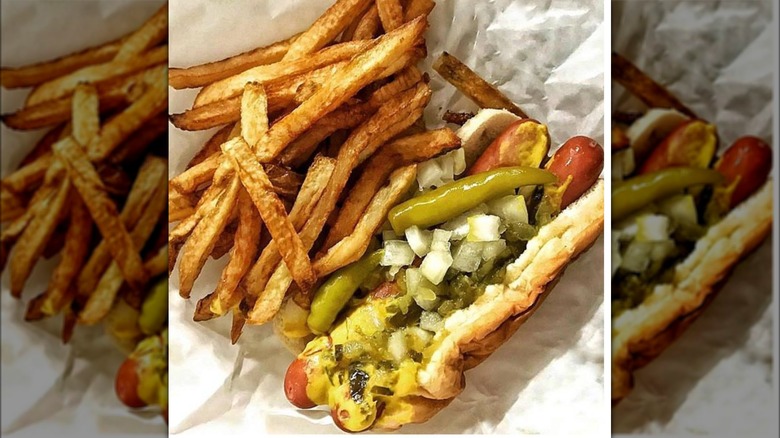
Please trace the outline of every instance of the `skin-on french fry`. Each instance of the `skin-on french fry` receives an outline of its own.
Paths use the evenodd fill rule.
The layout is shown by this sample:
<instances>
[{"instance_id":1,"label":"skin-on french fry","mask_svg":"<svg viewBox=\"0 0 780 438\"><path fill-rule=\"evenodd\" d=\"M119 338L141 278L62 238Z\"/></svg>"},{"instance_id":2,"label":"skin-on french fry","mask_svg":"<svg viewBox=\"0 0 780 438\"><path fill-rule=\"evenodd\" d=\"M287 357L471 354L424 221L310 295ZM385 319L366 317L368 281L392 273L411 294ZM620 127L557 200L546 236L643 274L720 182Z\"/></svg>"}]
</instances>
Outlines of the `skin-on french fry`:
<instances>
[{"instance_id":1,"label":"skin-on french fry","mask_svg":"<svg viewBox=\"0 0 780 438\"><path fill-rule=\"evenodd\" d=\"M194 206L190 195L180 193L179 191L174 188L169 187L169 197L168 220L170 222L174 222L179 221L191 215L195 212Z\"/></svg>"},{"instance_id":2,"label":"skin-on french fry","mask_svg":"<svg viewBox=\"0 0 780 438\"><path fill-rule=\"evenodd\" d=\"M37 298L31 301L28 307L25 319L30 320L56 315L67 305L73 297L75 291L74 282L86 258L92 232L92 220L88 210L81 199L77 196L72 196L71 201L70 220L65 240L62 257L55 269L50 280L46 291Z\"/></svg>"},{"instance_id":3,"label":"skin-on french fry","mask_svg":"<svg viewBox=\"0 0 780 438\"><path fill-rule=\"evenodd\" d=\"M268 105L267 96L262 84L255 82L251 82L244 85L241 103L241 110L242 116L240 126L241 135L248 144L256 144L260 139L268 130L269 124L267 110Z\"/></svg>"},{"instance_id":4,"label":"skin-on french fry","mask_svg":"<svg viewBox=\"0 0 780 438\"><path fill-rule=\"evenodd\" d=\"M506 109L522 118L528 117L522 110L496 88L486 81L455 57L444 51L441 56L435 61L432 67L448 82L454 86L466 96L482 108Z\"/></svg>"},{"instance_id":5,"label":"skin-on french fry","mask_svg":"<svg viewBox=\"0 0 780 438\"><path fill-rule=\"evenodd\" d=\"M353 40L366 40L375 38L381 29L381 23L377 7L376 5L372 5L359 21L352 37Z\"/></svg>"},{"instance_id":6,"label":"skin-on french fry","mask_svg":"<svg viewBox=\"0 0 780 438\"><path fill-rule=\"evenodd\" d=\"M399 0L376 0L377 9L383 29L387 32L392 31L401 25L405 21L402 6Z\"/></svg>"},{"instance_id":7,"label":"skin-on french fry","mask_svg":"<svg viewBox=\"0 0 780 438\"><path fill-rule=\"evenodd\" d=\"M72 99L72 112L73 116L72 123L72 135L75 141L82 145L87 145L92 139L96 137L100 128L99 101L97 90L91 84L81 83L76 86Z\"/></svg>"},{"instance_id":8,"label":"skin-on french fry","mask_svg":"<svg viewBox=\"0 0 780 438\"><path fill-rule=\"evenodd\" d=\"M118 53L114 59L116 61L124 61L129 60L145 52L152 47L165 40L168 35L168 4L166 3L151 17L140 27L130 34L128 38L123 43Z\"/></svg>"},{"instance_id":9,"label":"skin-on french fry","mask_svg":"<svg viewBox=\"0 0 780 438\"><path fill-rule=\"evenodd\" d=\"M237 218L238 214L234 209L234 214L230 221L217 239L217 240L209 256L216 261L224 256L233 248L235 236L238 226L238 222Z\"/></svg>"},{"instance_id":10,"label":"skin-on french fry","mask_svg":"<svg viewBox=\"0 0 780 438\"><path fill-rule=\"evenodd\" d=\"M134 248L132 239L117 212L116 205L108 196L103 183L81 147L72 140L65 139L52 146L56 156L66 164L69 177L87 206L94 221L107 243L113 258L118 264L125 279L132 288L141 288L146 281L147 275L143 268L140 256Z\"/></svg>"},{"instance_id":11,"label":"skin-on french fry","mask_svg":"<svg viewBox=\"0 0 780 438\"><path fill-rule=\"evenodd\" d=\"M432 0L409 0L404 14L404 21L408 22L413 20L420 16L428 16L435 6L435 2Z\"/></svg>"},{"instance_id":12,"label":"skin-on french fry","mask_svg":"<svg viewBox=\"0 0 780 438\"><path fill-rule=\"evenodd\" d=\"M35 89L27 96L26 106L33 106L48 101L71 95L76 86L83 82L89 82L96 86L105 82L130 75L156 65L167 63L168 50L167 46L161 46L150 51L143 56L124 61L113 61L103 64L86 67L67 75L42 84Z\"/></svg>"},{"instance_id":13,"label":"skin-on french fry","mask_svg":"<svg viewBox=\"0 0 780 438\"><path fill-rule=\"evenodd\" d=\"M92 141L87 148L90 160L95 161L100 161L108 157L128 136L157 115L168 108L165 67L158 67L149 76L148 88L141 98L136 101L121 113L106 123L101 130L101 135Z\"/></svg>"},{"instance_id":14,"label":"skin-on french fry","mask_svg":"<svg viewBox=\"0 0 780 438\"><path fill-rule=\"evenodd\" d=\"M21 167L14 172L2 179L3 190L8 189L16 193L22 193L34 189L42 180L53 161L53 154L49 153L43 155L36 160L29 163Z\"/></svg>"},{"instance_id":15,"label":"skin-on french fry","mask_svg":"<svg viewBox=\"0 0 780 438\"><path fill-rule=\"evenodd\" d=\"M236 75L248 69L281 61L298 34L291 38L218 61L185 68L170 68L169 73L169 85L175 89L196 88Z\"/></svg>"},{"instance_id":16,"label":"skin-on french fry","mask_svg":"<svg viewBox=\"0 0 780 438\"><path fill-rule=\"evenodd\" d=\"M274 192L271 184L262 167L256 160L249 146L241 139L234 139L222 145L223 152L228 155L233 166L256 206L270 234L277 243L278 247L296 282L304 290L310 289L316 281L308 255L295 229L290 221L284 206L279 198Z\"/></svg>"},{"instance_id":17,"label":"skin-on french fry","mask_svg":"<svg viewBox=\"0 0 780 438\"><path fill-rule=\"evenodd\" d=\"M697 120L698 116L665 88L653 80L627 59L617 53L612 52L612 74L613 78L630 92L641 100L650 108L669 108L674 109Z\"/></svg>"},{"instance_id":18,"label":"skin-on french fry","mask_svg":"<svg viewBox=\"0 0 780 438\"><path fill-rule=\"evenodd\" d=\"M367 6L371 0L338 0L304 32L292 43L283 60L289 60L302 58L318 50L336 38L349 24L352 18L360 14Z\"/></svg>"},{"instance_id":19,"label":"skin-on french fry","mask_svg":"<svg viewBox=\"0 0 780 438\"><path fill-rule=\"evenodd\" d=\"M360 177L349 192L338 213L335 223L331 226L323 248L329 248L352 232L371 199L385 182L392 171L399 167L414 163L418 163L457 148L460 144L460 139L454 132L446 128L422 133L398 139L384 146L368 160Z\"/></svg>"},{"instance_id":20,"label":"skin-on french fry","mask_svg":"<svg viewBox=\"0 0 780 438\"><path fill-rule=\"evenodd\" d=\"M102 320L109 312L124 280L121 270L116 262L112 262L101 278L95 289L89 296L84 307L78 314L78 322L87 325L92 325ZM166 206L167 186L161 180L155 194L130 234L132 239L133 246L138 253L143 247L145 242L149 238Z\"/></svg>"},{"instance_id":21,"label":"skin-on french fry","mask_svg":"<svg viewBox=\"0 0 780 438\"><path fill-rule=\"evenodd\" d=\"M407 192L416 179L416 163L399 169L391 174L389 185L380 190L372 199L366 210L352 233L333 246L321 257L315 260L314 265L318 277L323 277L359 259L365 252L373 235L385 219L389 211Z\"/></svg>"},{"instance_id":22,"label":"skin-on french fry","mask_svg":"<svg viewBox=\"0 0 780 438\"><path fill-rule=\"evenodd\" d=\"M127 36L119 39L56 59L48 61L15 68L0 68L0 85L6 88L16 88L31 87L70 73L84 67L109 61L115 57Z\"/></svg>"},{"instance_id":23,"label":"skin-on french fry","mask_svg":"<svg viewBox=\"0 0 780 438\"><path fill-rule=\"evenodd\" d=\"M357 54L362 52L371 44L368 40L343 43L327 47L306 57L256 67L245 71L239 74L208 85L201 90L195 99L194 108L210 103L232 97L241 93L246 83L255 82L267 85L284 80L289 77L303 74L342 61L348 60Z\"/></svg>"},{"instance_id":24,"label":"skin-on french fry","mask_svg":"<svg viewBox=\"0 0 780 438\"><path fill-rule=\"evenodd\" d=\"M289 215L290 220L296 230L300 231L313 213L331 177L336 160L317 155L310 167L306 177ZM275 268L282 259L275 241L271 241L263 250L261 254L245 278L244 287L248 295L256 298L265 287Z\"/></svg>"},{"instance_id":25,"label":"skin-on french fry","mask_svg":"<svg viewBox=\"0 0 780 438\"><path fill-rule=\"evenodd\" d=\"M11 222L24 215L26 207L24 198L8 189L4 186L0 185L0 223Z\"/></svg>"},{"instance_id":26,"label":"skin-on french fry","mask_svg":"<svg viewBox=\"0 0 780 438\"><path fill-rule=\"evenodd\" d=\"M355 57L342 69L338 70L327 83L340 85L338 87L326 86L316 92L313 96L271 127L268 132L255 147L256 156L262 162L270 162L291 142L318 120L335 109L365 86L377 79L385 69L412 47L421 37L428 23L423 18L419 18L378 39L376 45Z\"/></svg>"},{"instance_id":27,"label":"skin-on french fry","mask_svg":"<svg viewBox=\"0 0 780 438\"><path fill-rule=\"evenodd\" d=\"M56 178L51 183L54 189L42 201L33 206L31 219L19 238L25 244L16 246L11 255L9 267L10 271L10 284L11 294L15 297L20 297L24 286L35 264L42 253L48 241L64 214L67 201L71 186L68 180L63 178Z\"/></svg>"}]
</instances>

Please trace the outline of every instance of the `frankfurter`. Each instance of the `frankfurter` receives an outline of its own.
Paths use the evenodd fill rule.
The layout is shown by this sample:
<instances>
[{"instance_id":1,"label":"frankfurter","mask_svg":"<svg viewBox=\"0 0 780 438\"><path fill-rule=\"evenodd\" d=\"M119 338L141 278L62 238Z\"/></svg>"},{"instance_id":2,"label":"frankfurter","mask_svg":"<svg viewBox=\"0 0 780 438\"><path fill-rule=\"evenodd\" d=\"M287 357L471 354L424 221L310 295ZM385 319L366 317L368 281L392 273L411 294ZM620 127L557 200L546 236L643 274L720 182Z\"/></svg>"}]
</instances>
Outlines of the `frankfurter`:
<instances>
[{"instance_id":1,"label":"frankfurter","mask_svg":"<svg viewBox=\"0 0 780 438\"><path fill-rule=\"evenodd\" d=\"M766 238L772 225L771 149L763 140L751 136L739 138L716 159L718 137L714 125L667 109L651 109L627 129L632 147L613 153L613 161L633 162L634 166L623 166L625 180L613 184L613 239L612 243L613 279L612 402L616 404L630 393L633 386L633 372L653 360L690 325L714 297L717 290L737 263ZM629 158L640 150L643 159Z\"/></svg>"},{"instance_id":2,"label":"frankfurter","mask_svg":"<svg viewBox=\"0 0 780 438\"><path fill-rule=\"evenodd\" d=\"M537 121L519 118L505 110L482 110L457 131L462 143L464 162L453 166L466 171L464 176L417 194L389 211L389 228L383 232L380 248L330 276L318 290L308 312L288 298L274 323L275 330L298 355L287 370L283 388L290 402L301 410L328 404L334 423L344 431L355 432L371 429L395 430L405 424L424 422L448 405L465 387L465 371L479 364L504 343L539 306L569 262L591 245L603 229L603 148L587 137L573 137L548 158L549 138L546 127Z\"/></svg>"}]
</instances>

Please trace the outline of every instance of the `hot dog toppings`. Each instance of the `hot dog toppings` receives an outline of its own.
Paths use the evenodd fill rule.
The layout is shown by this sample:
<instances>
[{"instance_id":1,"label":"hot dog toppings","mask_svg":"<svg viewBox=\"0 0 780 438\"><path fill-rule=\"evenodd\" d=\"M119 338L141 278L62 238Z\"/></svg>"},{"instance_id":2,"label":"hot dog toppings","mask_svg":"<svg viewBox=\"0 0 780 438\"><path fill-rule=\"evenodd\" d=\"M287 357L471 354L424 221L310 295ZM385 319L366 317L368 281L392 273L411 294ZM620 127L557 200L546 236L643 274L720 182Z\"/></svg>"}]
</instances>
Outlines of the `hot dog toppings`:
<instances>
[{"instance_id":1,"label":"hot dog toppings","mask_svg":"<svg viewBox=\"0 0 780 438\"><path fill-rule=\"evenodd\" d=\"M574 137L558 150L545 169L541 169L549 144L546 127L534 121L522 120L510 125L483 153L470 168L468 176L454 179L465 170L462 149L422 164L421 169L433 168L430 174L418 175L420 192L388 213L389 227L382 234L381 247L360 260L334 273L315 293L307 323L312 332L327 335L316 338L290 367L285 380L285 391L291 403L302 408L318 404L330 404L335 422L344 430L359 431L371 427L380 417L393 418L403 423L411 411L407 396L417 395L416 373L428 359L445 330L444 322L449 315L474 303L489 285L503 282L506 266L518 257L540 228L593 185L603 167L603 152L600 145L585 137Z\"/></svg>"},{"instance_id":2,"label":"hot dog toppings","mask_svg":"<svg viewBox=\"0 0 780 438\"><path fill-rule=\"evenodd\" d=\"M771 167L771 149L762 141L754 137L742 137L726 150L711 170L717 139L714 126L701 121L684 119L675 112L664 110L651 110L630 128L639 144L613 153L613 163L618 162L618 169L630 160L633 164L634 148L641 147L648 158L638 166L638 176L626 171L628 179L614 181L612 197L613 235L612 250L613 258L613 317L641 304L657 284L669 282L678 263L690 254L696 241L706 232L707 227L717 222L731 209L750 196L764 184ZM648 146L648 137L636 132L669 132L667 137L658 140L657 147ZM668 126L671 121L678 122L677 128L672 129Z\"/></svg>"}]
</instances>

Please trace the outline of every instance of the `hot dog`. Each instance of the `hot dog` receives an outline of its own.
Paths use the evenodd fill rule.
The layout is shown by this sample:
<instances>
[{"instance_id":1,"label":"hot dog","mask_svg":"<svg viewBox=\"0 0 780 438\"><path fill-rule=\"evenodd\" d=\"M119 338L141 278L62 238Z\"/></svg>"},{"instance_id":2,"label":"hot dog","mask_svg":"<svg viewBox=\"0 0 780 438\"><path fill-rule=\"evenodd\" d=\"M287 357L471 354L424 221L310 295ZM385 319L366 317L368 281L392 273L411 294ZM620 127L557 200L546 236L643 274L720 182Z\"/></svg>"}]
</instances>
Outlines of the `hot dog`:
<instances>
[{"instance_id":1,"label":"hot dog","mask_svg":"<svg viewBox=\"0 0 780 438\"><path fill-rule=\"evenodd\" d=\"M772 218L771 181L767 180L771 169L771 148L760 139L750 136L739 138L716 159L717 134L714 126L700 120L688 119L680 122L660 143L648 146L641 134L634 137L643 139L641 147L650 151L647 159L639 165L638 175L628 175L624 181L613 183L612 205L613 209L613 307L612 400L615 405L628 394L633 386L632 373L659 355L701 312L701 308L713 295L723 277L770 232ZM645 130L653 129L647 117L657 117L663 111L655 109L636 123Z\"/></svg>"},{"instance_id":2,"label":"hot dog","mask_svg":"<svg viewBox=\"0 0 780 438\"><path fill-rule=\"evenodd\" d=\"M332 275L315 295L307 321L315 333L322 333L305 344L285 375L284 392L293 405L302 409L328 404L335 424L344 431L356 432L371 429L395 429L405 424L425 421L450 403L466 385L463 371L477 365L508 339L532 312L567 264L594 241L603 228L603 183L598 179L603 167L603 149L588 137L573 137L548 158L549 137L545 126L499 110L483 110L458 130L465 150L467 176L420 194L393 208L388 215L393 234L384 234L382 248ZM278 316L282 321L276 327L279 335L292 337L300 309L289 299ZM351 295L353 304L337 309L320 305L318 296L341 297ZM410 258L397 267L389 263L400 258Z\"/></svg>"}]
</instances>

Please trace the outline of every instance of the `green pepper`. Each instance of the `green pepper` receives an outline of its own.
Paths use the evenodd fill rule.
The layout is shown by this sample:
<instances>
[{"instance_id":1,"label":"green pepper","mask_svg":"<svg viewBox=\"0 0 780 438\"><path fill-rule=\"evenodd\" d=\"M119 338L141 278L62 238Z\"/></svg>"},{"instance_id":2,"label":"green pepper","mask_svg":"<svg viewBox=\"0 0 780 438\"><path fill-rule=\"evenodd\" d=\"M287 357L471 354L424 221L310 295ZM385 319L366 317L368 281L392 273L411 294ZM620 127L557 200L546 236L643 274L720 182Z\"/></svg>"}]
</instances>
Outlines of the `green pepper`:
<instances>
[{"instance_id":1,"label":"green pepper","mask_svg":"<svg viewBox=\"0 0 780 438\"><path fill-rule=\"evenodd\" d=\"M389 212L388 217L395 233L402 234L408 228L415 225L425 228L442 223L468 211L489 200L505 195L519 187L529 185L538 185L556 182L558 177L547 171L530 167L506 167L472 175L444 185L436 189L411 199L395 207Z\"/></svg>"},{"instance_id":2,"label":"green pepper","mask_svg":"<svg viewBox=\"0 0 780 438\"><path fill-rule=\"evenodd\" d=\"M168 298L168 286L167 279L165 278L156 283L145 299L142 305L141 312L138 322L140 328L143 333L149 335L157 333L161 330L167 318L168 306L167 300Z\"/></svg>"},{"instance_id":3,"label":"green pepper","mask_svg":"<svg viewBox=\"0 0 780 438\"><path fill-rule=\"evenodd\" d=\"M645 174L626 180L612 189L612 220L619 220L631 213L640 209L655 201L675 194L688 187L706 184L720 184L725 178L716 170L685 167L676 167Z\"/></svg>"},{"instance_id":4,"label":"green pepper","mask_svg":"<svg viewBox=\"0 0 780 438\"><path fill-rule=\"evenodd\" d=\"M378 266L384 254L384 250L380 249L358 261L347 266L333 273L326 282L321 285L314 295L307 323L314 334L323 334L330 328L337 316L360 286Z\"/></svg>"}]
</instances>

